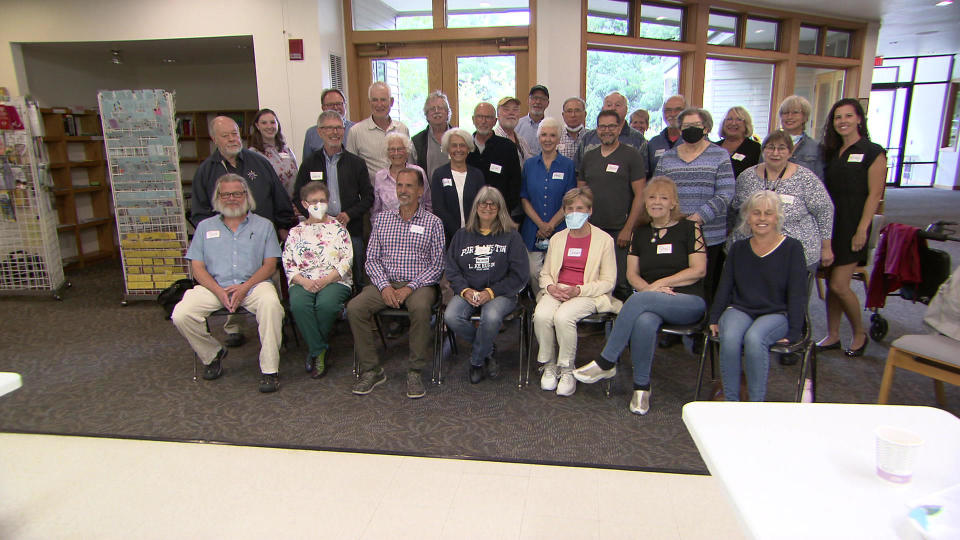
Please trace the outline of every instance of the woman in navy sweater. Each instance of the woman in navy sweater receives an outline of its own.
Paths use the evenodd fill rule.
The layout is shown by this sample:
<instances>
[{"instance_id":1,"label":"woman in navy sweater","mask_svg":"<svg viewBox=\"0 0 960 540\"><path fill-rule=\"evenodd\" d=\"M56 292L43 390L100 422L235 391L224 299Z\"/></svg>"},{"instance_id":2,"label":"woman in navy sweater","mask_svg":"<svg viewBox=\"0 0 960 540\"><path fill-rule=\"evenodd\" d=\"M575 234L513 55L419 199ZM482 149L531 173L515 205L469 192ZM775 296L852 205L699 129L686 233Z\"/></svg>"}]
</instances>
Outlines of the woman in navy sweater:
<instances>
[{"instance_id":1,"label":"woman in navy sweater","mask_svg":"<svg viewBox=\"0 0 960 540\"><path fill-rule=\"evenodd\" d=\"M471 363L469 371L470 383L477 384L486 376L492 379L499 375L499 366L492 356L493 344L503 320L516 306L518 293L523 289L529 278L529 265L526 248L499 190L490 186L483 186L477 193L467 217L466 226L456 231L449 244L446 256L446 276L456 296L451 299L444 314L444 320L456 336L472 343ZM479 309L481 314L480 327L475 327L469 318Z\"/></svg>"},{"instance_id":2,"label":"woman in navy sweater","mask_svg":"<svg viewBox=\"0 0 960 540\"><path fill-rule=\"evenodd\" d=\"M795 342L800 340L806 302L806 264L802 245L799 241L782 235L783 211L779 197L774 191L764 190L750 196L742 208L741 232L752 236L734 243L728 253L710 315L710 332L720 338L720 359L723 388L726 400L738 401L742 354L750 401L761 401L765 398L770 346L777 342Z\"/></svg>"}]
</instances>

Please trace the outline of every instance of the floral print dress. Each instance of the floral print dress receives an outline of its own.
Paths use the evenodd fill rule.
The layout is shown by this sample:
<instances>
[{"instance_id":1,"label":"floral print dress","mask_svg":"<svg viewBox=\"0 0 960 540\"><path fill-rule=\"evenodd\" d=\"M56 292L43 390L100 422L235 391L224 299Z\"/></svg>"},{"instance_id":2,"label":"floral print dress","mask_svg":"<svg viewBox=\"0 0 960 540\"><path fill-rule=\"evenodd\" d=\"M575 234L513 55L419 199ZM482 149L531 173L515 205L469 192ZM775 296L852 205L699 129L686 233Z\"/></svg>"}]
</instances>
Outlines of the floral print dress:
<instances>
[{"instance_id":1,"label":"floral print dress","mask_svg":"<svg viewBox=\"0 0 960 540\"><path fill-rule=\"evenodd\" d=\"M318 279L328 274L335 269L339 272L341 277L338 282L352 289L352 274L353 252L350 236L346 228L334 219L325 222L313 223L303 222L290 229L284 248L282 258L285 274L292 286L292 278L300 273L309 279Z\"/></svg>"}]
</instances>

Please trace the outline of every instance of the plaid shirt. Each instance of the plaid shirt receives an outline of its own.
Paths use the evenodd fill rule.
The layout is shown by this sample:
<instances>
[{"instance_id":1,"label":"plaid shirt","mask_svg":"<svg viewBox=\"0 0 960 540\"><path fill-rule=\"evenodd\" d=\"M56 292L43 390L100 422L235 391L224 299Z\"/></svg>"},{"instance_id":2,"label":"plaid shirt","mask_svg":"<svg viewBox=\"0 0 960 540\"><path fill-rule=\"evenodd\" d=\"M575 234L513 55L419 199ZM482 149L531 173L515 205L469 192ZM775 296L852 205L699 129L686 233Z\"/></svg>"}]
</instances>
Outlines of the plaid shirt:
<instances>
[{"instance_id":1,"label":"plaid shirt","mask_svg":"<svg viewBox=\"0 0 960 540\"><path fill-rule=\"evenodd\" d=\"M428 211L420 203L414 216L408 221L402 219L398 210L385 210L377 214L367 246L365 269L373 285L382 290L392 282L408 282L407 286L415 290L438 282L444 270L444 232L441 220Z\"/></svg>"},{"instance_id":2,"label":"plaid shirt","mask_svg":"<svg viewBox=\"0 0 960 540\"><path fill-rule=\"evenodd\" d=\"M587 130L585 128L578 132L576 137L571 136L565 126L559 131L561 131L557 149L560 154L572 160L575 159L579 137Z\"/></svg>"}]
</instances>

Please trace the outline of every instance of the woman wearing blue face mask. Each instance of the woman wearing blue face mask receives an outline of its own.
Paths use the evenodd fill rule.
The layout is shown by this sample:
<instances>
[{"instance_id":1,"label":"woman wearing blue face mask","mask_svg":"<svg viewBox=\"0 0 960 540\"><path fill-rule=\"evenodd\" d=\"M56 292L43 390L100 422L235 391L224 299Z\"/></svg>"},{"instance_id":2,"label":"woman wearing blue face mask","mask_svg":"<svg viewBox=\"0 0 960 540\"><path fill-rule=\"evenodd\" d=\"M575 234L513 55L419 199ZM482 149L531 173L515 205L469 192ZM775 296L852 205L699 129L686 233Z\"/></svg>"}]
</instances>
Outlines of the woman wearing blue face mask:
<instances>
[{"instance_id":1,"label":"woman wearing blue face mask","mask_svg":"<svg viewBox=\"0 0 960 540\"><path fill-rule=\"evenodd\" d=\"M296 322L308 345L306 367L312 378L319 378L325 375L329 332L351 291L352 277L353 249L349 233L341 223L327 214L328 190L325 182L311 181L301 188L300 197L309 214L308 218L290 230L284 246L282 260L289 283L290 308Z\"/></svg>"},{"instance_id":2,"label":"woman wearing blue face mask","mask_svg":"<svg viewBox=\"0 0 960 540\"><path fill-rule=\"evenodd\" d=\"M650 373L657 344L657 334L662 324L692 324L703 318L706 309L702 279L706 272L706 246L698 223L685 219L679 208L676 185L668 177L653 177L644 188L644 212L641 217L641 225L634 233L626 268L627 279L635 291L624 304L599 358L574 371L574 378L588 384L616 375L616 363L626 346L630 345L634 382L634 391L628 410L641 416L648 412L651 392Z\"/></svg>"},{"instance_id":3,"label":"woman wearing blue face mask","mask_svg":"<svg viewBox=\"0 0 960 540\"><path fill-rule=\"evenodd\" d=\"M543 267L539 275L540 292L533 318L534 329L539 345L538 362L543 365L542 390L555 391L561 396L570 396L575 392L576 386L573 370L577 347L577 322L588 315L598 312L618 312L622 303L612 297L617 272L613 237L586 222L592 212L593 192L587 187L570 189L563 198L566 229L553 235L550 240Z\"/></svg>"}]
</instances>

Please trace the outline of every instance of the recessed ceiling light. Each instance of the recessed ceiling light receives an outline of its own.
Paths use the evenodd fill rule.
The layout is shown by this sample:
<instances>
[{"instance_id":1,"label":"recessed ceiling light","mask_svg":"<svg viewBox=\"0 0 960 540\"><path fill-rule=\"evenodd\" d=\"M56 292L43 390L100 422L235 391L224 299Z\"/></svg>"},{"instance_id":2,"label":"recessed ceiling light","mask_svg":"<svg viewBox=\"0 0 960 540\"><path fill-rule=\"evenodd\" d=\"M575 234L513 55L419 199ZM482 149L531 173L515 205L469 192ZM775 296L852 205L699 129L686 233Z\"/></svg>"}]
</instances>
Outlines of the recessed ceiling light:
<instances>
[{"instance_id":1,"label":"recessed ceiling light","mask_svg":"<svg viewBox=\"0 0 960 540\"><path fill-rule=\"evenodd\" d=\"M172 64L170 63L175 63L178 61L175 59L165 58L167 59L162 59L162 62L165 63Z\"/></svg>"},{"instance_id":2,"label":"recessed ceiling light","mask_svg":"<svg viewBox=\"0 0 960 540\"><path fill-rule=\"evenodd\" d=\"M491 4L488 2L481 2L480 1L479 6L485 8L491 7Z\"/></svg>"},{"instance_id":3,"label":"recessed ceiling light","mask_svg":"<svg viewBox=\"0 0 960 540\"><path fill-rule=\"evenodd\" d=\"M935 6L941 7L951 5L953 2L953 0L943 0L941 1L936 3Z\"/></svg>"}]
</instances>

